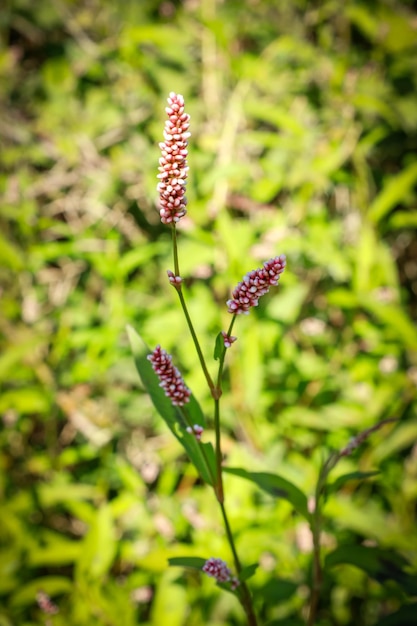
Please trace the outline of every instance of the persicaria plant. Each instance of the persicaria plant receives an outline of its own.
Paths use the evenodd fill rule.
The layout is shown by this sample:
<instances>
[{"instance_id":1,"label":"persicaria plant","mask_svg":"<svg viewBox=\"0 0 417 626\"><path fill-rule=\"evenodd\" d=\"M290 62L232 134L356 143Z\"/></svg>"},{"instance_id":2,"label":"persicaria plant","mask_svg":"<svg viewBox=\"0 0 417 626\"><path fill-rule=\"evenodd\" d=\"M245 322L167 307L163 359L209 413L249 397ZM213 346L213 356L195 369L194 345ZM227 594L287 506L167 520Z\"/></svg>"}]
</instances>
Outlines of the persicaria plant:
<instances>
[{"instance_id":1,"label":"persicaria plant","mask_svg":"<svg viewBox=\"0 0 417 626\"><path fill-rule=\"evenodd\" d=\"M251 308L259 305L261 297L277 286L286 267L286 255L281 253L263 263L262 267L250 270L231 292L231 297L225 303L225 314L231 316L227 329L220 330L215 339L214 357L217 362L216 377L211 376L189 313L183 291L184 284L180 269L177 230L180 220L185 216L187 203L185 192L188 175L187 152L190 118L185 109L183 96L170 92L166 109L167 119L163 133L164 141L160 143L161 153L158 178L159 210L161 222L171 229L174 267L167 270L168 280L175 289L213 401L212 415L206 418L171 357L160 345L150 350L133 329L129 327L128 331L139 375L157 410L182 446L204 482L212 491L217 502L223 523L225 535L230 548L230 564L214 555L172 558L170 565L196 568L216 580L218 585L234 594L240 603L250 626L259 624L257 613L262 600L255 597L247 582L255 575L258 564L244 563L238 551L227 511L227 500L223 485L223 473L227 472L256 484L260 489L273 496L286 499L307 522L311 531L313 549L309 596L305 613L305 621L310 626L315 623L318 610L323 577L323 567L321 553L322 509L328 475L342 457L350 454L372 432L391 420L385 420L360 434L341 449L333 452L323 464L317 480L317 486L313 497L309 499L298 487L277 474L251 472L244 469L228 467L222 451L221 424L221 402L223 390L223 376L227 351L232 347L238 337L231 335L238 315L249 315ZM208 419L215 434L214 444L205 440L204 431ZM340 487L344 482L338 478Z\"/></svg>"}]
</instances>

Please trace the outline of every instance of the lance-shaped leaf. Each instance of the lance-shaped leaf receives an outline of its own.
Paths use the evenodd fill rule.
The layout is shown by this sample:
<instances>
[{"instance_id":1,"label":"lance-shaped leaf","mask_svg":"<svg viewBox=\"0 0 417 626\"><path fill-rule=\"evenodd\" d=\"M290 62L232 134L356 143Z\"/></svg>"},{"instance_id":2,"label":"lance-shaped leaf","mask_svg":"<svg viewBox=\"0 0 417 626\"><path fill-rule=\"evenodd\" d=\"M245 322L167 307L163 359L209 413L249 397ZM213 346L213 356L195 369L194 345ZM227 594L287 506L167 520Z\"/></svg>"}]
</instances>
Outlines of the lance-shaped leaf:
<instances>
[{"instance_id":1,"label":"lance-shaped leaf","mask_svg":"<svg viewBox=\"0 0 417 626\"><path fill-rule=\"evenodd\" d=\"M251 472L238 468L229 468L225 467L222 471L241 477L254 483L265 492L275 497L285 499L290 502L298 513L310 521L310 514L308 510L307 498L303 492L296 486L285 478L275 474L263 472Z\"/></svg>"},{"instance_id":2,"label":"lance-shaped leaf","mask_svg":"<svg viewBox=\"0 0 417 626\"><path fill-rule=\"evenodd\" d=\"M221 357L223 353L224 349L224 340L223 336L221 332L219 332L217 336L215 341L214 354L214 359L218 361Z\"/></svg>"},{"instance_id":3,"label":"lance-shaped leaf","mask_svg":"<svg viewBox=\"0 0 417 626\"><path fill-rule=\"evenodd\" d=\"M411 565L405 557L391 548L389 549L370 546L356 545L345 545L337 548L332 552L326 555L325 560L325 568L332 567L342 564L347 564L354 565L363 571L383 585L389 580L395 580L402 590L411 595L417 596L417 575L411 572Z\"/></svg>"},{"instance_id":4,"label":"lance-shaped leaf","mask_svg":"<svg viewBox=\"0 0 417 626\"><path fill-rule=\"evenodd\" d=\"M377 471L363 472L359 471L355 471L350 473L339 476L334 482L326 486L326 492L330 493L339 491L347 482L354 480L363 480L377 475L381 472Z\"/></svg>"},{"instance_id":5,"label":"lance-shaped leaf","mask_svg":"<svg viewBox=\"0 0 417 626\"><path fill-rule=\"evenodd\" d=\"M170 566L188 567L191 568L201 570L205 564L207 560L203 558L197 557L174 557L167 559Z\"/></svg>"},{"instance_id":6,"label":"lance-shaped leaf","mask_svg":"<svg viewBox=\"0 0 417 626\"><path fill-rule=\"evenodd\" d=\"M151 352L145 343L132 327L128 326L127 331L137 370L143 384L159 414L164 420L173 434L184 448L187 454L202 478L206 483L214 485L216 475L214 450L210 443L199 443L194 436L186 431L188 425L198 424L204 428L205 424L204 415L195 397L191 395L189 403L181 408L173 405L160 386L158 377L153 370L152 366L147 357Z\"/></svg>"}]
</instances>

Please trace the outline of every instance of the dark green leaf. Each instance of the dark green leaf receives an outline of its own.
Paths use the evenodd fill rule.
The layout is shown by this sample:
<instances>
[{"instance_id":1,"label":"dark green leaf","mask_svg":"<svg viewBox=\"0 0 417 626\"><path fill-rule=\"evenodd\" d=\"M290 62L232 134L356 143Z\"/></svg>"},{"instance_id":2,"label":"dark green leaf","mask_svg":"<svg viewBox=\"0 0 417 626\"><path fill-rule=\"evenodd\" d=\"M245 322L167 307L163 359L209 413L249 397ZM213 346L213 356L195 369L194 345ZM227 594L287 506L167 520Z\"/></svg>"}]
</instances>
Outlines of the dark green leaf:
<instances>
[{"instance_id":1,"label":"dark green leaf","mask_svg":"<svg viewBox=\"0 0 417 626\"><path fill-rule=\"evenodd\" d=\"M262 588L262 596L267 604L275 605L279 602L287 600L294 595L298 588L298 585L294 582L289 580L277 578L268 581Z\"/></svg>"},{"instance_id":2,"label":"dark green leaf","mask_svg":"<svg viewBox=\"0 0 417 626\"><path fill-rule=\"evenodd\" d=\"M409 567L408 561L401 555L393 550L357 545L345 545L339 547L335 550L327 555L325 559L325 567L332 567L342 564L351 564L366 572L371 577L383 584L388 580L395 580L403 590L412 595L417 595L417 575L408 574L405 570Z\"/></svg>"},{"instance_id":3,"label":"dark green leaf","mask_svg":"<svg viewBox=\"0 0 417 626\"><path fill-rule=\"evenodd\" d=\"M397 611L396 611L390 615L383 617L378 620L378 626L410 626L416 623L417 609L417 601L409 605L403 606Z\"/></svg>"},{"instance_id":4,"label":"dark green leaf","mask_svg":"<svg viewBox=\"0 0 417 626\"><path fill-rule=\"evenodd\" d=\"M357 472L352 472L338 477L332 484L328 484L327 488L328 492L335 492L341 489L348 481L355 480L361 480L378 475L381 472L377 471L365 472L355 471Z\"/></svg>"},{"instance_id":5,"label":"dark green leaf","mask_svg":"<svg viewBox=\"0 0 417 626\"><path fill-rule=\"evenodd\" d=\"M245 581L254 576L259 565L258 563L254 563L243 568L240 573L239 578L241 582Z\"/></svg>"},{"instance_id":6,"label":"dark green leaf","mask_svg":"<svg viewBox=\"0 0 417 626\"><path fill-rule=\"evenodd\" d=\"M275 497L285 499L291 503L297 512L308 520L310 520L310 515L308 511L307 499L304 493L292 483L286 479L278 475L264 472L251 472L238 468L229 468L225 467L223 471L251 481L267 493Z\"/></svg>"},{"instance_id":7,"label":"dark green leaf","mask_svg":"<svg viewBox=\"0 0 417 626\"><path fill-rule=\"evenodd\" d=\"M207 560L203 558L199 557L173 557L168 559L169 566L189 567L195 569L201 570Z\"/></svg>"},{"instance_id":8,"label":"dark green leaf","mask_svg":"<svg viewBox=\"0 0 417 626\"><path fill-rule=\"evenodd\" d=\"M221 332L219 332L216 338L214 352L214 358L215 360L219 360L224 350L224 343L223 336Z\"/></svg>"}]
</instances>

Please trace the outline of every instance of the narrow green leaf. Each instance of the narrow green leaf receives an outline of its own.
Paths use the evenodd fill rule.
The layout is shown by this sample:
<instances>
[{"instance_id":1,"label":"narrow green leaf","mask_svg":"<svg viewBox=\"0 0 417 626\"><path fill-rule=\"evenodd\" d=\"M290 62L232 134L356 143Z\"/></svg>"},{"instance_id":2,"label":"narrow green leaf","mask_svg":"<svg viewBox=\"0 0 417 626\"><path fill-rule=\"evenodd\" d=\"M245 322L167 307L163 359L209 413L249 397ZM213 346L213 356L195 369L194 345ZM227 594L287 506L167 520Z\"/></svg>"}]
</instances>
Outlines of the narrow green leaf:
<instances>
[{"instance_id":1,"label":"narrow green leaf","mask_svg":"<svg viewBox=\"0 0 417 626\"><path fill-rule=\"evenodd\" d=\"M21 583L11 597L10 602L11 606L23 606L29 604L33 604L35 601L37 592L42 591L46 592L49 596L53 597L56 595L70 593L72 588L71 581L66 577L56 575L58 576L39 576L35 579L25 584Z\"/></svg>"},{"instance_id":2,"label":"narrow green leaf","mask_svg":"<svg viewBox=\"0 0 417 626\"><path fill-rule=\"evenodd\" d=\"M378 475L381 472L377 471L363 472L357 471L355 472L349 473L338 477L335 481L327 486L328 492L336 492L342 488L346 483L352 480L361 480Z\"/></svg>"},{"instance_id":3,"label":"narrow green leaf","mask_svg":"<svg viewBox=\"0 0 417 626\"><path fill-rule=\"evenodd\" d=\"M293 596L297 592L298 586L296 582L285 579L272 577L274 578L268 580L265 585L262 586L261 592L263 600L268 604L272 604L276 605L280 602L287 600Z\"/></svg>"},{"instance_id":4,"label":"narrow green leaf","mask_svg":"<svg viewBox=\"0 0 417 626\"><path fill-rule=\"evenodd\" d=\"M391 229L398 229L417 228L417 211L398 211L393 214L389 221L388 228Z\"/></svg>"},{"instance_id":5,"label":"narrow green leaf","mask_svg":"<svg viewBox=\"0 0 417 626\"><path fill-rule=\"evenodd\" d=\"M203 558L197 557L173 557L168 559L169 566L191 567L190 568L201 570L207 560Z\"/></svg>"},{"instance_id":6,"label":"narrow green leaf","mask_svg":"<svg viewBox=\"0 0 417 626\"><path fill-rule=\"evenodd\" d=\"M393 580L397 582L404 591L413 595L417 595L417 576L412 574L408 574L406 570L410 567L409 563L403 556L391 549L385 549L360 545L344 545L337 548L326 556L325 561L325 568L329 567L333 567L340 564L351 564L366 572L370 576L382 584L385 584L387 580Z\"/></svg>"},{"instance_id":7,"label":"narrow green leaf","mask_svg":"<svg viewBox=\"0 0 417 626\"><path fill-rule=\"evenodd\" d=\"M374 222L378 222L398 204L404 202L411 191L417 179L417 163L413 163L396 176L391 177L380 193L369 208L369 218Z\"/></svg>"},{"instance_id":8,"label":"narrow green leaf","mask_svg":"<svg viewBox=\"0 0 417 626\"><path fill-rule=\"evenodd\" d=\"M147 358L151 351L132 327L128 326L127 331L137 370L144 386L158 412L173 434L183 447L202 478L206 483L213 485L215 481L215 454L211 443L199 443L193 434L189 434L186 430L188 425L198 424L203 427L205 426L205 418L200 406L194 396L192 395L188 404L181 408L173 406L170 400L160 386L159 380Z\"/></svg>"},{"instance_id":9,"label":"narrow green leaf","mask_svg":"<svg viewBox=\"0 0 417 626\"><path fill-rule=\"evenodd\" d=\"M219 332L216 338L214 352L214 357L215 361L220 359L224 349L224 343L222 334Z\"/></svg>"},{"instance_id":10,"label":"narrow green leaf","mask_svg":"<svg viewBox=\"0 0 417 626\"><path fill-rule=\"evenodd\" d=\"M89 580L100 580L108 573L112 565L117 549L117 545L114 522L111 510L108 504L104 504L98 509L94 520L88 532L83 541L83 546L76 564L77 576L85 577Z\"/></svg>"},{"instance_id":11,"label":"narrow green leaf","mask_svg":"<svg viewBox=\"0 0 417 626\"><path fill-rule=\"evenodd\" d=\"M239 578L239 580L243 582L254 576L259 565L258 563L254 563L243 568L240 573Z\"/></svg>"},{"instance_id":12,"label":"narrow green leaf","mask_svg":"<svg viewBox=\"0 0 417 626\"><path fill-rule=\"evenodd\" d=\"M238 468L229 468L225 467L223 471L241 477L254 483L264 491L272 496L285 499L291 503L297 512L310 522L310 514L308 510L307 498L301 490L288 480L278 475L264 472L251 472Z\"/></svg>"},{"instance_id":13,"label":"narrow green leaf","mask_svg":"<svg viewBox=\"0 0 417 626\"><path fill-rule=\"evenodd\" d=\"M375 298L368 295L363 295L359 302L380 321L386 325L388 331L394 336L402 340L404 344L404 348L408 350L417 350L417 331L415 325L411 320L406 311L397 304L386 304L375 300Z\"/></svg>"}]
</instances>

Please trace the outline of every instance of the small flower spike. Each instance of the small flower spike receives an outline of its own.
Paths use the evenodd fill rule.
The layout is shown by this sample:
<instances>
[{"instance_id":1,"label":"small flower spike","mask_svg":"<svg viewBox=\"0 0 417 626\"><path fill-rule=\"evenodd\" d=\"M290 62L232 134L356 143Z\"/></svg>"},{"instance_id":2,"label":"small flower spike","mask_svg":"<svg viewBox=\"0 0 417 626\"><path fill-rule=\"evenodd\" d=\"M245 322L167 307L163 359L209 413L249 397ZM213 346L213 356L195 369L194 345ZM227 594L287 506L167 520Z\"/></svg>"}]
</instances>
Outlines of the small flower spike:
<instances>
[{"instance_id":1,"label":"small flower spike","mask_svg":"<svg viewBox=\"0 0 417 626\"><path fill-rule=\"evenodd\" d=\"M225 348L230 348L233 343L237 340L237 337L229 335L224 331L221 331L222 337L223 335L223 340Z\"/></svg>"},{"instance_id":2,"label":"small flower spike","mask_svg":"<svg viewBox=\"0 0 417 626\"><path fill-rule=\"evenodd\" d=\"M227 301L228 312L235 315L240 314L248 314L250 307L257 306L260 297L268 292L271 286L277 286L281 274L284 270L286 266L286 259L285 255L280 255L265 262L262 268L250 271L244 276L243 281L238 284L232 293L232 298Z\"/></svg>"},{"instance_id":3,"label":"small flower spike","mask_svg":"<svg viewBox=\"0 0 417 626\"><path fill-rule=\"evenodd\" d=\"M155 349L152 354L148 355L147 357L151 364L160 381L160 385L164 390L166 396L170 398L173 406L182 406L189 402L191 392L187 387L178 369L172 363L172 357L158 345Z\"/></svg>"},{"instance_id":4,"label":"small flower spike","mask_svg":"<svg viewBox=\"0 0 417 626\"><path fill-rule=\"evenodd\" d=\"M159 172L158 177L160 181L157 186L160 198L160 216L163 224L177 223L186 213L186 204L185 189L187 178L188 168L186 159L188 154L187 146L190 133L188 132L190 116L184 112L184 97L171 91L168 100L168 106L166 110L169 119L165 122L164 141L159 144L161 151L161 157L159 161Z\"/></svg>"},{"instance_id":5,"label":"small flower spike","mask_svg":"<svg viewBox=\"0 0 417 626\"><path fill-rule=\"evenodd\" d=\"M204 430L204 428L198 424L194 424L192 427L190 426L187 427L186 430L189 434L194 434L197 441L201 441L201 437Z\"/></svg>"},{"instance_id":6,"label":"small flower spike","mask_svg":"<svg viewBox=\"0 0 417 626\"><path fill-rule=\"evenodd\" d=\"M239 581L237 578L233 577L231 572L226 563L221 559L212 557L207 560L201 570L209 576L215 578L219 582L230 582L232 589L236 589L239 585Z\"/></svg>"}]
</instances>

